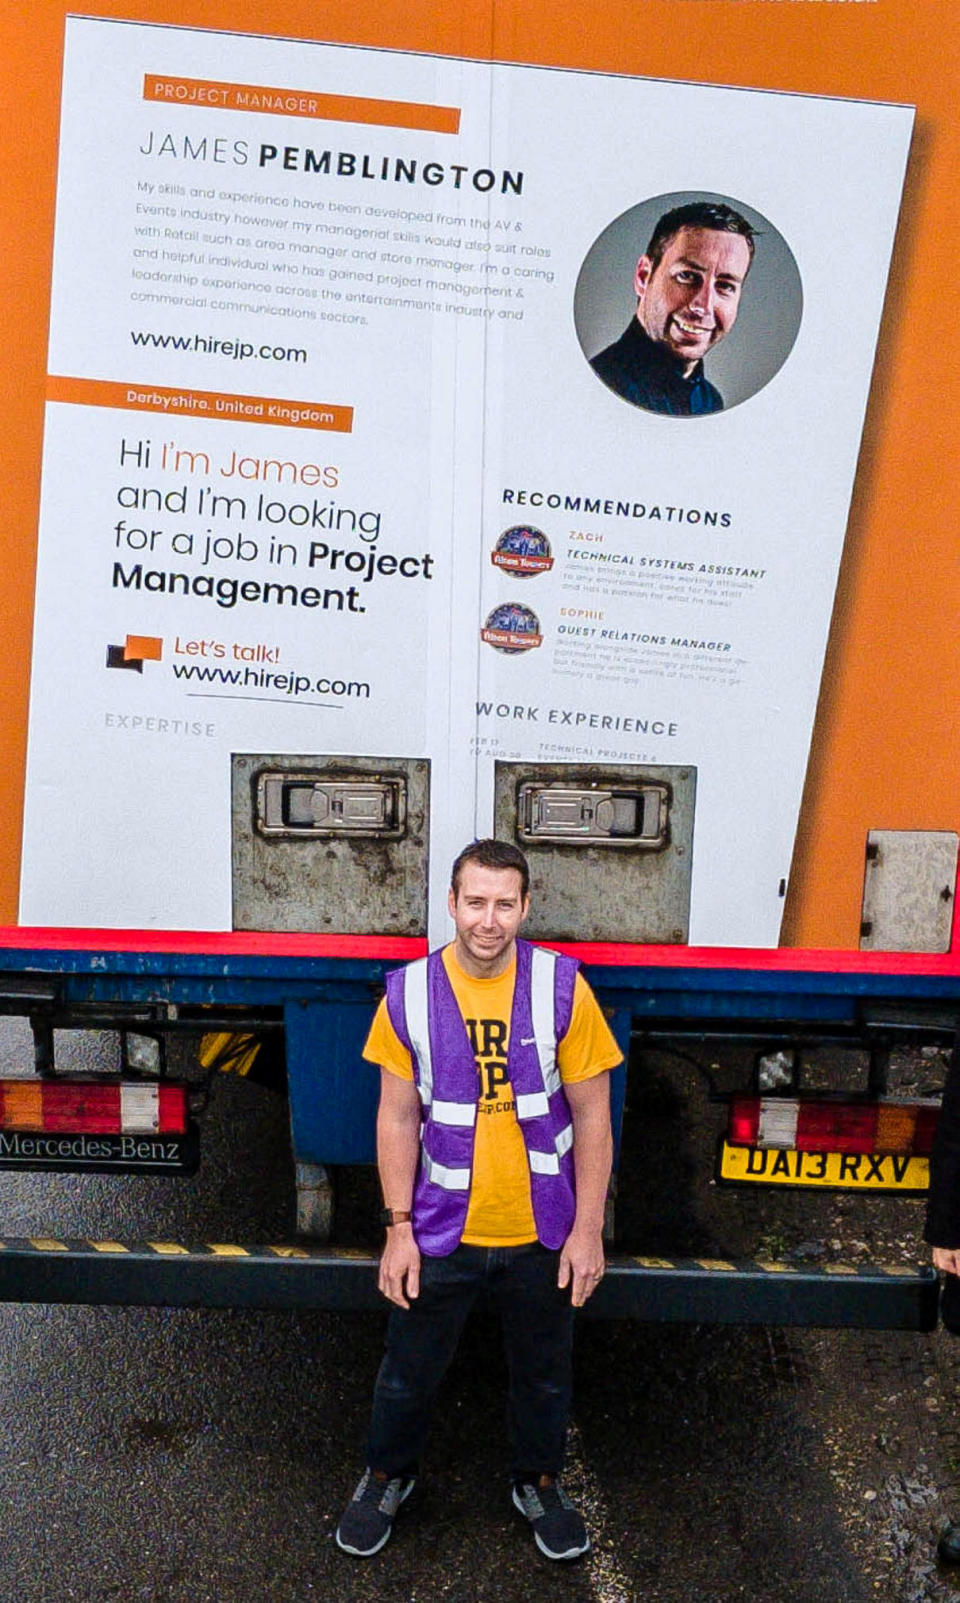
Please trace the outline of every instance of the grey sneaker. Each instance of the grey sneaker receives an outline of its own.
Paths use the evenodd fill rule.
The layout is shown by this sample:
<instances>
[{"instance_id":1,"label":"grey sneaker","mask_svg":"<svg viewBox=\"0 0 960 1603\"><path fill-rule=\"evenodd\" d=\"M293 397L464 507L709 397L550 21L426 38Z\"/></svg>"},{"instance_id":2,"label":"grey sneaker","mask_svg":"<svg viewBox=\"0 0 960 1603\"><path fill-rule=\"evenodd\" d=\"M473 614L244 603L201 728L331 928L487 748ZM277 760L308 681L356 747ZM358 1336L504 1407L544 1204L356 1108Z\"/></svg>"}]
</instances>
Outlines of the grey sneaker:
<instances>
[{"instance_id":1,"label":"grey sneaker","mask_svg":"<svg viewBox=\"0 0 960 1603\"><path fill-rule=\"evenodd\" d=\"M367 1557L376 1554L389 1540L396 1512L415 1486L415 1477L398 1477L387 1480L378 1479L368 1467L365 1471L340 1521L335 1534L336 1543L342 1550L355 1556Z\"/></svg>"},{"instance_id":2,"label":"grey sneaker","mask_svg":"<svg viewBox=\"0 0 960 1603\"><path fill-rule=\"evenodd\" d=\"M590 1541L583 1519L559 1483L553 1482L545 1486L517 1482L513 1487L512 1498L514 1505L531 1523L537 1548L548 1558L556 1560L571 1560L589 1551Z\"/></svg>"}]
</instances>

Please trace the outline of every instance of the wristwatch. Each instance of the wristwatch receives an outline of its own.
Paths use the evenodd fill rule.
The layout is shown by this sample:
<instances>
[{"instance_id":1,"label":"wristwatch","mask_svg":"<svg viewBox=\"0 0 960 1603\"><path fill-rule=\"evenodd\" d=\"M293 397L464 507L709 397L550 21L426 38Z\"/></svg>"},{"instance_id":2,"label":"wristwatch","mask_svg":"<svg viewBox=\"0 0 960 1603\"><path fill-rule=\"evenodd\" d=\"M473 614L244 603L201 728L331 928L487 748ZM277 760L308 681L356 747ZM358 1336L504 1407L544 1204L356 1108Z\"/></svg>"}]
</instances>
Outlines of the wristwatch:
<instances>
[{"instance_id":1,"label":"wristwatch","mask_svg":"<svg viewBox=\"0 0 960 1603\"><path fill-rule=\"evenodd\" d=\"M387 1227L402 1223L409 1222L412 1216L410 1210L400 1210L385 1208L380 1212L380 1220L381 1224Z\"/></svg>"}]
</instances>

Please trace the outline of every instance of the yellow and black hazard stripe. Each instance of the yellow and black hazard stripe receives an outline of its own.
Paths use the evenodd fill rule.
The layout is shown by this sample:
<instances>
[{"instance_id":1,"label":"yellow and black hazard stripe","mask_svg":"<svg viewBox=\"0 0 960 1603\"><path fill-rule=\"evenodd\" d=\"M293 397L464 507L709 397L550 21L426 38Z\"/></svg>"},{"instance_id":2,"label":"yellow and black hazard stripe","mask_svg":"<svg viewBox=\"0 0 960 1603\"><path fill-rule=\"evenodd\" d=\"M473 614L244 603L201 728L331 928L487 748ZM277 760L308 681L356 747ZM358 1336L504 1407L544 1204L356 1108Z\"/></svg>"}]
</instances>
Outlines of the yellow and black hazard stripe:
<instances>
[{"instance_id":1,"label":"yellow and black hazard stripe","mask_svg":"<svg viewBox=\"0 0 960 1603\"><path fill-rule=\"evenodd\" d=\"M128 1244L111 1238L78 1240L39 1236L27 1238L0 1238L0 1301L205 1307L385 1309L377 1290L376 1255L370 1252L286 1243L264 1245L218 1242L195 1244L167 1240ZM831 1264L817 1267L778 1260L672 1259L656 1256L614 1256L585 1312L601 1317L635 1318L647 1321L842 1326L929 1330L937 1319L938 1278L930 1266Z\"/></svg>"}]
</instances>

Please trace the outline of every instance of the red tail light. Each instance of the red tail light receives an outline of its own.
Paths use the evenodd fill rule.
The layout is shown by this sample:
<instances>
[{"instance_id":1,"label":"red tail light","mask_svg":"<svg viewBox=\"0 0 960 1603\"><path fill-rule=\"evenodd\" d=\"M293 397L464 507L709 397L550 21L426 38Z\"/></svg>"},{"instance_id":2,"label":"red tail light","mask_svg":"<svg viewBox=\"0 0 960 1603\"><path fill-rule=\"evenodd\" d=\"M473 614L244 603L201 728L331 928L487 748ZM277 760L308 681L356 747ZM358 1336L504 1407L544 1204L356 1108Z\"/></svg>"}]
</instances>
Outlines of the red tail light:
<instances>
[{"instance_id":1,"label":"red tail light","mask_svg":"<svg viewBox=\"0 0 960 1603\"><path fill-rule=\"evenodd\" d=\"M826 1103L801 1103L798 1110L796 1144L798 1149L814 1151L870 1152L875 1150L878 1127L878 1109L876 1105L846 1105Z\"/></svg>"},{"instance_id":2,"label":"red tail light","mask_svg":"<svg viewBox=\"0 0 960 1603\"><path fill-rule=\"evenodd\" d=\"M932 1103L897 1103L893 1102L855 1103L736 1096L731 1101L728 1118L728 1139L731 1144L812 1151L857 1153L878 1152L904 1153L918 1156L930 1154L940 1106Z\"/></svg>"},{"instance_id":3,"label":"red tail light","mask_svg":"<svg viewBox=\"0 0 960 1603\"><path fill-rule=\"evenodd\" d=\"M729 1107L728 1122L728 1140L735 1145L758 1145L760 1114L760 1098L734 1097Z\"/></svg>"},{"instance_id":4,"label":"red tail light","mask_svg":"<svg viewBox=\"0 0 960 1603\"><path fill-rule=\"evenodd\" d=\"M188 1127L188 1087L175 1083L125 1082L100 1083L86 1081L0 1079L0 1128L33 1132L152 1134L158 1133L183 1134Z\"/></svg>"}]
</instances>

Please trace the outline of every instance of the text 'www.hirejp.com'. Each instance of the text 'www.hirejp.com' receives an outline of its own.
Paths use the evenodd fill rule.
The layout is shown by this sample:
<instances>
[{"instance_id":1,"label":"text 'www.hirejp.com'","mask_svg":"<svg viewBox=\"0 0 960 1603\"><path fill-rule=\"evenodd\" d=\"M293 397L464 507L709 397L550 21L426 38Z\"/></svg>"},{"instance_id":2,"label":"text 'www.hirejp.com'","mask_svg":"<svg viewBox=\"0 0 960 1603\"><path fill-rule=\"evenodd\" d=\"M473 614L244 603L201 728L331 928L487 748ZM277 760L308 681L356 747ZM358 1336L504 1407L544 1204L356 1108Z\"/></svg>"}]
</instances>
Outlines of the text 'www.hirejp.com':
<instances>
[{"instance_id":1,"label":"text 'www.hirejp.com'","mask_svg":"<svg viewBox=\"0 0 960 1603\"><path fill-rule=\"evenodd\" d=\"M242 361L252 359L299 364L304 364L308 361L307 349L261 344L233 339L221 339L213 336L161 334L152 331L130 330L132 343L139 347L224 356L229 359Z\"/></svg>"}]
</instances>

